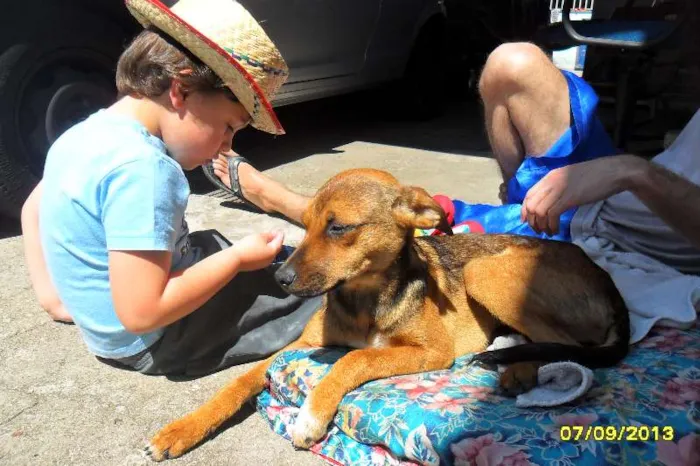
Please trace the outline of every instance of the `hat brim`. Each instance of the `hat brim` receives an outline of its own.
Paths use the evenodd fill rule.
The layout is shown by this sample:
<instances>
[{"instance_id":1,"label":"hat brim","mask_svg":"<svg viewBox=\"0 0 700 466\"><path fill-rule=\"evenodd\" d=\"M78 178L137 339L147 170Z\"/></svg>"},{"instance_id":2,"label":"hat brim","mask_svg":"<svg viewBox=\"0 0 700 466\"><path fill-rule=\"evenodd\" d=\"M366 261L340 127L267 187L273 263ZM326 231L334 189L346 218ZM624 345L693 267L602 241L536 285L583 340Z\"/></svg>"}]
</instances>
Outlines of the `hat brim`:
<instances>
[{"instance_id":1,"label":"hat brim","mask_svg":"<svg viewBox=\"0 0 700 466\"><path fill-rule=\"evenodd\" d=\"M262 131L277 135L286 134L271 104L251 74L247 72L240 63L222 48L174 13L165 5L157 0L126 0L126 4L132 15L145 27L153 26L161 30L188 49L214 71L231 90L252 117L251 125ZM252 93L253 100L244 98L244 93Z\"/></svg>"}]
</instances>

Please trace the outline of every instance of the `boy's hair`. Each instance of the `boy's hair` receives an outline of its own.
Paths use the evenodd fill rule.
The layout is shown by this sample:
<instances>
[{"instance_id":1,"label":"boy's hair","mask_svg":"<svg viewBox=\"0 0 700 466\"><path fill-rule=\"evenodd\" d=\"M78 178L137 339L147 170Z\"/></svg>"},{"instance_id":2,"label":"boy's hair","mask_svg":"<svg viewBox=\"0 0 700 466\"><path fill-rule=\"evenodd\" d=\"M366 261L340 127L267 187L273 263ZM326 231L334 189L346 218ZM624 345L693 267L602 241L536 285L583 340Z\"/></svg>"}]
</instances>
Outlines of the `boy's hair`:
<instances>
[{"instance_id":1,"label":"boy's hair","mask_svg":"<svg viewBox=\"0 0 700 466\"><path fill-rule=\"evenodd\" d=\"M185 48L164 33L156 29L146 29L137 35L120 57L117 65L116 78L116 84L119 96L132 95L150 98L158 97L168 90L173 79L178 78L188 92L224 92L232 101L238 101L232 92L210 68Z\"/></svg>"}]
</instances>

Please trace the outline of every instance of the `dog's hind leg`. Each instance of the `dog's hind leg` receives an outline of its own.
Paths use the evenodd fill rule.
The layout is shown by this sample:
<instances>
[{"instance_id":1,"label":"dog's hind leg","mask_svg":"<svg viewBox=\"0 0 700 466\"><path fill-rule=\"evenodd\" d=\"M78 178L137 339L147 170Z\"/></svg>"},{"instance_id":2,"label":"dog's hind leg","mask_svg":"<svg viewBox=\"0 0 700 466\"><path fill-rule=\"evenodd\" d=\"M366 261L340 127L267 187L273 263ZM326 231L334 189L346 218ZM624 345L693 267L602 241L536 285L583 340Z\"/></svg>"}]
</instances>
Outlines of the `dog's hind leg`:
<instances>
[{"instance_id":1,"label":"dog's hind leg","mask_svg":"<svg viewBox=\"0 0 700 466\"><path fill-rule=\"evenodd\" d=\"M543 362L574 361L589 367L608 367L618 362L628 351L628 314L621 297L608 276L601 270L572 254L543 258L535 252L514 248L498 255L479 258L468 263L464 270L465 288L469 298L482 306L502 322L529 338L533 342L514 348L506 348L477 354L473 361L488 364L511 364L501 378L501 387L514 394L528 389L535 383L537 370Z\"/></svg>"},{"instance_id":2,"label":"dog's hind leg","mask_svg":"<svg viewBox=\"0 0 700 466\"><path fill-rule=\"evenodd\" d=\"M500 256L474 260L467 264L464 271L465 285L471 308L482 307L497 318L502 324L526 336L533 342L552 342L571 345L579 345L575 339L552 324L547 313L541 311L552 305L539 293L540 289L534 282L535 274L526 267L526 263L519 267L513 265L514 257ZM528 391L537 385L538 370L544 363L540 361L521 361L508 364L504 372L500 374L499 385L508 396L515 396Z\"/></svg>"},{"instance_id":3,"label":"dog's hind leg","mask_svg":"<svg viewBox=\"0 0 700 466\"><path fill-rule=\"evenodd\" d=\"M507 252L499 256L488 256L470 261L464 268L465 289L469 300L483 307L503 324L513 329L534 342L552 342L573 345L579 344L573 335L569 333L566 325L567 313L577 311L570 308L570 300L560 296L567 294L557 288L562 286L557 280L556 276L545 267L541 268L526 254L511 253Z\"/></svg>"},{"instance_id":4,"label":"dog's hind leg","mask_svg":"<svg viewBox=\"0 0 700 466\"><path fill-rule=\"evenodd\" d=\"M323 318L326 310L320 309L308 322L300 338L281 350L254 366L250 371L239 377L218 392L206 403L191 413L169 424L153 437L146 448L147 453L154 461L159 461L180 456L196 445L236 413L244 403L262 391L264 387L266 371L279 354L285 351L299 348L323 346L324 325Z\"/></svg>"},{"instance_id":5,"label":"dog's hind leg","mask_svg":"<svg viewBox=\"0 0 700 466\"><path fill-rule=\"evenodd\" d=\"M515 396L528 391L535 387L538 381L538 370L545 363L537 361L527 361L509 364L499 378L499 385L505 392L508 396Z\"/></svg>"}]
</instances>

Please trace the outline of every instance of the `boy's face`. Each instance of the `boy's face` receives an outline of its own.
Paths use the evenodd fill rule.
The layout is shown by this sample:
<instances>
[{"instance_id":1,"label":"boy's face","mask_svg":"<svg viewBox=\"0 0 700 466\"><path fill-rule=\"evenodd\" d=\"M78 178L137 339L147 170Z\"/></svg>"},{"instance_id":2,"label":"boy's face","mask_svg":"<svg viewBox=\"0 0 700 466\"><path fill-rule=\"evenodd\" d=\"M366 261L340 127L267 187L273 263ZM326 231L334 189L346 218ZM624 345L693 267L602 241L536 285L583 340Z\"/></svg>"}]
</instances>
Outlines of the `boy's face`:
<instances>
[{"instance_id":1,"label":"boy's face","mask_svg":"<svg viewBox=\"0 0 700 466\"><path fill-rule=\"evenodd\" d=\"M173 158L186 170L191 170L200 166L215 158L219 153L231 150L233 138L236 132L246 127L251 122L251 117L242 105L229 99L223 92L184 92L178 83L174 82L169 93L170 101L173 110L161 125L162 138Z\"/></svg>"}]
</instances>

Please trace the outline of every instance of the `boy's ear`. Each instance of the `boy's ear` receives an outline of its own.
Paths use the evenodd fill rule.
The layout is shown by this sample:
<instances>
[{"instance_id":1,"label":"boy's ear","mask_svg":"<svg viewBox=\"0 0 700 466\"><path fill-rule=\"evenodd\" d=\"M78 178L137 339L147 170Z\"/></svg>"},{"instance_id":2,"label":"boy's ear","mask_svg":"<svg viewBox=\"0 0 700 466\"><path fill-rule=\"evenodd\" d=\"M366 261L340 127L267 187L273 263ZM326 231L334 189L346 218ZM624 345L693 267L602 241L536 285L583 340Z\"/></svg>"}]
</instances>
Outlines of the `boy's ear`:
<instances>
[{"instance_id":1,"label":"boy's ear","mask_svg":"<svg viewBox=\"0 0 700 466\"><path fill-rule=\"evenodd\" d=\"M395 200L392 206L392 214L397 223L407 229L427 229L436 228L449 235L453 234L452 230L447 220L445 212L442 208L423 188L409 186L407 187L401 187L399 195Z\"/></svg>"},{"instance_id":2,"label":"boy's ear","mask_svg":"<svg viewBox=\"0 0 700 466\"><path fill-rule=\"evenodd\" d=\"M168 91L171 105L177 110L181 109L184 105L184 103L189 93L186 85L179 79L176 77L171 80L170 87ZM178 72L183 76L190 76L194 71L190 69L184 69Z\"/></svg>"},{"instance_id":3,"label":"boy's ear","mask_svg":"<svg viewBox=\"0 0 700 466\"><path fill-rule=\"evenodd\" d=\"M184 106L187 95L187 91L183 83L179 79L175 78L171 80L170 87L168 91L168 95L171 106L176 110L181 110Z\"/></svg>"}]
</instances>

